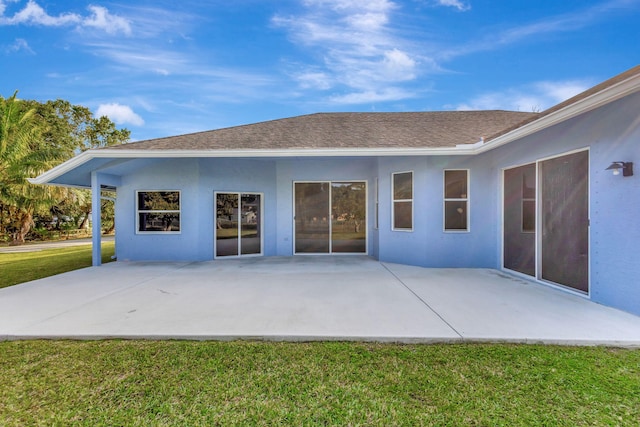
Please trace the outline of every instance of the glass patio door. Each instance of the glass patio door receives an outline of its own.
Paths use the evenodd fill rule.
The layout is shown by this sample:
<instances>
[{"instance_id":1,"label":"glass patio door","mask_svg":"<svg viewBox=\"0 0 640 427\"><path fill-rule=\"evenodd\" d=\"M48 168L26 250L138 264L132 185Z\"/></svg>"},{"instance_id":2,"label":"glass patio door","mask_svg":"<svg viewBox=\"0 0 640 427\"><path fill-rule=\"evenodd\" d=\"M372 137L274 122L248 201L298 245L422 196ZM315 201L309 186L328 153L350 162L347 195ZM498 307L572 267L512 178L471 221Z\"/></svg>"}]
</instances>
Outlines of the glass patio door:
<instances>
[{"instance_id":1,"label":"glass patio door","mask_svg":"<svg viewBox=\"0 0 640 427\"><path fill-rule=\"evenodd\" d=\"M366 182L296 182L294 186L294 204L295 254L310 253L320 254L343 253L366 253L367 249L366 240Z\"/></svg>"},{"instance_id":2,"label":"glass patio door","mask_svg":"<svg viewBox=\"0 0 640 427\"><path fill-rule=\"evenodd\" d=\"M547 160L540 162L541 262L541 279L566 286L587 293L589 289L589 202L588 188L589 168L589 151L584 151Z\"/></svg>"},{"instance_id":3,"label":"glass patio door","mask_svg":"<svg viewBox=\"0 0 640 427\"><path fill-rule=\"evenodd\" d=\"M236 193L220 192L215 194L216 209L215 222L215 257L251 255L262 255L262 228L261 224L262 198L260 194L250 193Z\"/></svg>"},{"instance_id":4,"label":"glass patio door","mask_svg":"<svg viewBox=\"0 0 640 427\"><path fill-rule=\"evenodd\" d=\"M504 180L503 257L503 264L505 268L535 277L536 273L536 186L536 163L525 165L504 170Z\"/></svg>"},{"instance_id":5,"label":"glass patio door","mask_svg":"<svg viewBox=\"0 0 640 427\"><path fill-rule=\"evenodd\" d=\"M589 291L589 151L580 151L504 170L503 267L549 282L571 288L585 293Z\"/></svg>"}]
</instances>

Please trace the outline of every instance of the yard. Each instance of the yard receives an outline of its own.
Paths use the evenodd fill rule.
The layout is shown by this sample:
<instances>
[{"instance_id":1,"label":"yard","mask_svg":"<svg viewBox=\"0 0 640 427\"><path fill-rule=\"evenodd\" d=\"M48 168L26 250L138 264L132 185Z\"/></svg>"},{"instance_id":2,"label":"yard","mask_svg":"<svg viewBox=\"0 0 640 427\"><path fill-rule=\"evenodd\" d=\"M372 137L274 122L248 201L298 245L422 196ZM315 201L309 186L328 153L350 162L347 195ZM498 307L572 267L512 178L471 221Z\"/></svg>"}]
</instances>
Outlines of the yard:
<instances>
[{"instance_id":1,"label":"yard","mask_svg":"<svg viewBox=\"0 0 640 427\"><path fill-rule=\"evenodd\" d=\"M152 425L156 426L265 425L559 425L575 426L620 425L640 425L640 350L593 347L568 347L533 345L477 344L407 345L332 342L292 343L236 341L231 342L103 340L99 341L0 341L0 426L49 425ZM21 254L0 254L3 286L90 265L91 251L89 246ZM103 262L114 252L112 242L103 246Z\"/></svg>"},{"instance_id":2,"label":"yard","mask_svg":"<svg viewBox=\"0 0 640 427\"><path fill-rule=\"evenodd\" d=\"M114 341L21 341L0 343L0 424L8 426L39 425L189 425L568 425L639 425L640 419L640 350L524 345L409 345L342 343L191 342L187 341Z\"/></svg>"},{"instance_id":3,"label":"yard","mask_svg":"<svg viewBox=\"0 0 640 427\"><path fill-rule=\"evenodd\" d=\"M0 288L46 277L77 269L91 266L92 252L91 245L85 245L59 249L51 249L34 252L16 253L0 253ZM115 251L113 242L104 242L102 246L102 263L110 262Z\"/></svg>"}]
</instances>

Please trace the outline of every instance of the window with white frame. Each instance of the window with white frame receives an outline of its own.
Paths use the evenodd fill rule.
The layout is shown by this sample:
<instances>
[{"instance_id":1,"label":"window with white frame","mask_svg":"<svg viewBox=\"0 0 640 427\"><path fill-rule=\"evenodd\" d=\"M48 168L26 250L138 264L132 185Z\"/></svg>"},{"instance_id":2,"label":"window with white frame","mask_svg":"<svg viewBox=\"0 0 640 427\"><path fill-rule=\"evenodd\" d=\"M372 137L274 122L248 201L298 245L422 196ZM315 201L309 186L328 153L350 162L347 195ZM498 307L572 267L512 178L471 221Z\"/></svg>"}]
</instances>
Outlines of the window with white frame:
<instances>
[{"instance_id":1,"label":"window with white frame","mask_svg":"<svg viewBox=\"0 0 640 427\"><path fill-rule=\"evenodd\" d=\"M400 172L392 174L392 196L393 200L392 207L392 229L402 231L412 231L413 227L413 172Z\"/></svg>"},{"instance_id":2,"label":"window with white frame","mask_svg":"<svg viewBox=\"0 0 640 427\"><path fill-rule=\"evenodd\" d=\"M468 193L469 184L468 179L469 175L468 170L444 170L444 231L469 231L469 191Z\"/></svg>"},{"instance_id":3,"label":"window with white frame","mask_svg":"<svg viewBox=\"0 0 640 427\"><path fill-rule=\"evenodd\" d=\"M137 223L137 233L180 233L180 191L136 191Z\"/></svg>"},{"instance_id":4,"label":"window with white frame","mask_svg":"<svg viewBox=\"0 0 640 427\"><path fill-rule=\"evenodd\" d=\"M524 168L522 176L521 201L522 206L521 213L522 211L521 231L524 233L535 233L536 217L536 178L535 167Z\"/></svg>"}]
</instances>

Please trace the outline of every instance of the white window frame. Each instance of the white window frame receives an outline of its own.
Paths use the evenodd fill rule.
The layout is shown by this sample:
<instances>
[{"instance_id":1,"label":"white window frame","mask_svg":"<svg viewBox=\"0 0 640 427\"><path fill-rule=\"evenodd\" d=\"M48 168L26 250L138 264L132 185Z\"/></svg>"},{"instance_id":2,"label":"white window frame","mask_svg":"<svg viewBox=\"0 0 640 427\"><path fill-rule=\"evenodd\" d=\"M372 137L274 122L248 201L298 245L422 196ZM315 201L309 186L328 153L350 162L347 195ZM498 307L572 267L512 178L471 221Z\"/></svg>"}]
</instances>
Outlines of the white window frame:
<instances>
[{"instance_id":1,"label":"white window frame","mask_svg":"<svg viewBox=\"0 0 640 427\"><path fill-rule=\"evenodd\" d=\"M446 233L469 233L471 230L470 218L471 220L470 209L470 169L443 169L443 231ZM467 190L465 198L446 198L446 173L449 171L466 171L466 188ZM466 202L466 229L446 229L446 204L451 201L452 202Z\"/></svg>"},{"instance_id":2,"label":"white window frame","mask_svg":"<svg viewBox=\"0 0 640 427\"><path fill-rule=\"evenodd\" d=\"M414 191L415 182L414 177L414 170L409 171L393 172L391 175L391 231L409 232L413 232L414 228ZM395 228L395 208L396 202L411 202L411 228ZM395 199L395 175L406 174L408 173L411 174L411 199Z\"/></svg>"},{"instance_id":3,"label":"white window frame","mask_svg":"<svg viewBox=\"0 0 640 427\"><path fill-rule=\"evenodd\" d=\"M182 216L181 212L182 202L181 190L161 190L156 189L152 190L135 190L135 228L135 234L141 234L145 235L152 234L166 235L173 234L181 234L182 230ZM180 230L176 231L140 231L140 213L178 213L180 220ZM163 192L168 193L173 192L177 192L179 197L178 202L179 206L179 210L139 210L139 193L152 193L154 192Z\"/></svg>"}]
</instances>

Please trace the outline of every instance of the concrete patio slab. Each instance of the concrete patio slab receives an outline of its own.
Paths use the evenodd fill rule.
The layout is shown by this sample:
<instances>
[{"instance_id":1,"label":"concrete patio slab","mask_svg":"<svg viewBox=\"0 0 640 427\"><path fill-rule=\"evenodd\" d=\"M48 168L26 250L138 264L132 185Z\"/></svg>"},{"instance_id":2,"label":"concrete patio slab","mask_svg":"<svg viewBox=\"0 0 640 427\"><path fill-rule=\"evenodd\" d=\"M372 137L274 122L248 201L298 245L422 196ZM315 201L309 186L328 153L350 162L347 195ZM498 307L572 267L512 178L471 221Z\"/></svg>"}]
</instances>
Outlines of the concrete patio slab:
<instances>
[{"instance_id":1,"label":"concrete patio slab","mask_svg":"<svg viewBox=\"0 0 640 427\"><path fill-rule=\"evenodd\" d=\"M390 271L421 298L467 341L497 341L570 344L597 344L637 346L640 342L640 317L591 302L585 297L522 279L494 270L472 269L426 269L394 264L386 264Z\"/></svg>"},{"instance_id":2,"label":"concrete patio slab","mask_svg":"<svg viewBox=\"0 0 640 427\"><path fill-rule=\"evenodd\" d=\"M640 346L640 317L595 304L581 297L508 276L493 270L463 269L430 269L378 262L368 257L309 256L236 259L194 263L132 263L118 262L76 271L0 290L0 339L63 338L92 339L109 338L244 339L287 340L347 340L417 342L493 341L599 345Z\"/></svg>"}]
</instances>

